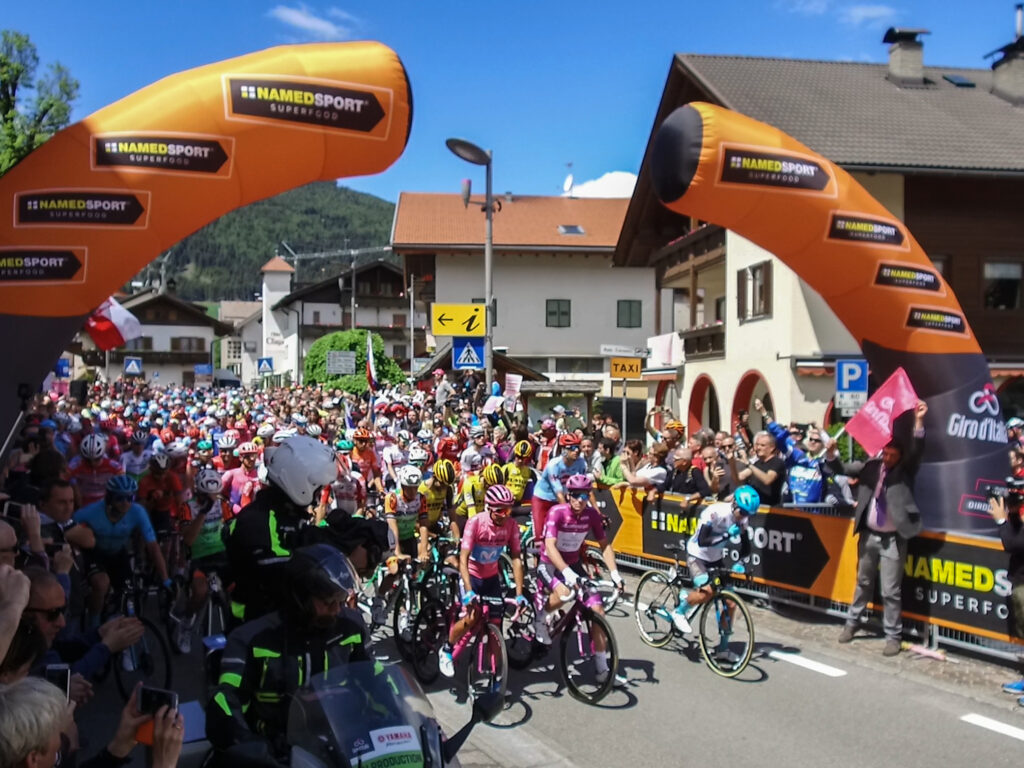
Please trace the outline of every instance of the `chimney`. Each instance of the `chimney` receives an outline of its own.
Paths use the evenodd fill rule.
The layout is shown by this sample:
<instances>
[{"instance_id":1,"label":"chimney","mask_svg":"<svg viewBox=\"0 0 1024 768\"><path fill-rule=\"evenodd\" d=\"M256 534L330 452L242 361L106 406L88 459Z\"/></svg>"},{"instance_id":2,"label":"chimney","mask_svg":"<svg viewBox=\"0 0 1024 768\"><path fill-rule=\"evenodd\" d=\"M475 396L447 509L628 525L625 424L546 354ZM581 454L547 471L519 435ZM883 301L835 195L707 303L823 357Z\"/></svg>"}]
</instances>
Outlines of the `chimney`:
<instances>
[{"instance_id":1,"label":"chimney","mask_svg":"<svg viewBox=\"0 0 1024 768\"><path fill-rule=\"evenodd\" d=\"M1014 41L990 53L986 57L1001 53L1002 57L992 65L993 73L993 82L992 93L1014 105L1024 105L1024 37L1022 37L1022 19L1024 19L1024 7L1019 3L1016 7L1015 24L1015 37Z\"/></svg>"},{"instance_id":2,"label":"chimney","mask_svg":"<svg viewBox=\"0 0 1024 768\"><path fill-rule=\"evenodd\" d=\"M883 38L883 43L890 43L887 79L900 86L925 86L923 58L923 44L917 37L923 34L930 34L930 30L922 29L898 28L893 27L888 29Z\"/></svg>"}]
</instances>

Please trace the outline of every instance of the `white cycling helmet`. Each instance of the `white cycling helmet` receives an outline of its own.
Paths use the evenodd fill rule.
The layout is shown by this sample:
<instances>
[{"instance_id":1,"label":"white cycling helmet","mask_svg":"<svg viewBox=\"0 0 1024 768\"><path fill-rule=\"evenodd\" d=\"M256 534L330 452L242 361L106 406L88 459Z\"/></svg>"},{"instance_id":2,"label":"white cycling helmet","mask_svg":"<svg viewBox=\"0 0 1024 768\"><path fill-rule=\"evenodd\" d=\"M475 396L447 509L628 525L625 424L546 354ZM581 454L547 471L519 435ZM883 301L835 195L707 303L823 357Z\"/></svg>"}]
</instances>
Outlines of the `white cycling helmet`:
<instances>
[{"instance_id":1,"label":"white cycling helmet","mask_svg":"<svg viewBox=\"0 0 1024 768\"><path fill-rule=\"evenodd\" d=\"M296 436L297 433L293 430L287 429L282 429L274 432L272 436L272 441L274 445L279 445Z\"/></svg>"},{"instance_id":2,"label":"white cycling helmet","mask_svg":"<svg viewBox=\"0 0 1024 768\"><path fill-rule=\"evenodd\" d=\"M106 452L105 438L98 434L88 434L82 441L80 447L80 452L82 456L88 459L95 460L102 458Z\"/></svg>"},{"instance_id":3,"label":"white cycling helmet","mask_svg":"<svg viewBox=\"0 0 1024 768\"><path fill-rule=\"evenodd\" d=\"M406 487L418 487L422 481L422 475L420 471L417 467L411 465L407 465L398 470L398 479L401 486Z\"/></svg>"},{"instance_id":4,"label":"white cycling helmet","mask_svg":"<svg viewBox=\"0 0 1024 768\"><path fill-rule=\"evenodd\" d=\"M418 444L414 444L409 451L408 458L410 463L416 466L421 466L429 460L430 455L427 450Z\"/></svg>"},{"instance_id":5,"label":"white cycling helmet","mask_svg":"<svg viewBox=\"0 0 1024 768\"><path fill-rule=\"evenodd\" d=\"M165 450L168 456L175 459L187 456L189 448L187 444L178 441L174 441L167 446Z\"/></svg>"},{"instance_id":6,"label":"white cycling helmet","mask_svg":"<svg viewBox=\"0 0 1024 768\"><path fill-rule=\"evenodd\" d=\"M160 452L154 452L150 459L151 464L156 466L163 470L168 467L170 459L166 453Z\"/></svg>"},{"instance_id":7,"label":"white cycling helmet","mask_svg":"<svg viewBox=\"0 0 1024 768\"><path fill-rule=\"evenodd\" d=\"M378 416L374 422L374 426L379 429L383 429L389 426L391 422L389 418L385 416Z\"/></svg>"},{"instance_id":8,"label":"white cycling helmet","mask_svg":"<svg viewBox=\"0 0 1024 768\"><path fill-rule=\"evenodd\" d=\"M307 434L312 437L316 438L320 436L323 432L323 428L318 424L314 423L307 426L306 430Z\"/></svg>"},{"instance_id":9,"label":"white cycling helmet","mask_svg":"<svg viewBox=\"0 0 1024 768\"><path fill-rule=\"evenodd\" d=\"M219 437L218 441L218 445L221 450L229 450L235 448L237 440L235 435L226 432Z\"/></svg>"},{"instance_id":10,"label":"white cycling helmet","mask_svg":"<svg viewBox=\"0 0 1024 768\"><path fill-rule=\"evenodd\" d=\"M257 432L257 436L264 440L271 438L275 434L276 430L273 424L265 423L258 428Z\"/></svg>"},{"instance_id":11,"label":"white cycling helmet","mask_svg":"<svg viewBox=\"0 0 1024 768\"><path fill-rule=\"evenodd\" d=\"M197 475L195 481L195 487L198 493L220 493L222 488L222 481L221 477L217 471L213 469L203 469Z\"/></svg>"},{"instance_id":12,"label":"white cycling helmet","mask_svg":"<svg viewBox=\"0 0 1024 768\"><path fill-rule=\"evenodd\" d=\"M316 490L330 483L338 477L334 451L327 445L307 436L297 435L286 440L274 450L267 463L267 474L269 481L282 490L292 502L301 507L311 505Z\"/></svg>"}]
</instances>

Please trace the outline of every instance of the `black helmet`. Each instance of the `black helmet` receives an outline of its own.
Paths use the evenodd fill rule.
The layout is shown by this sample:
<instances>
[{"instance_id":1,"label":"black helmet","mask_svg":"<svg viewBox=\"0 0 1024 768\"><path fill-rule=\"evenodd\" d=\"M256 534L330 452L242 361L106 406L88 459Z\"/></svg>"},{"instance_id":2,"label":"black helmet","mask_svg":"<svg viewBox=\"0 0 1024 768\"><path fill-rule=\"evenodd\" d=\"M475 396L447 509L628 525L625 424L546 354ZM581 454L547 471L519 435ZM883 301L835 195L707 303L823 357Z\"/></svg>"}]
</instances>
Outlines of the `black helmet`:
<instances>
[{"instance_id":1,"label":"black helmet","mask_svg":"<svg viewBox=\"0 0 1024 768\"><path fill-rule=\"evenodd\" d=\"M289 605L298 620L308 627L316 615L311 603L311 598L329 599L343 591L346 600L355 590L355 578L349 561L340 551L330 545L321 543L303 547L294 551L286 567L288 583Z\"/></svg>"}]
</instances>

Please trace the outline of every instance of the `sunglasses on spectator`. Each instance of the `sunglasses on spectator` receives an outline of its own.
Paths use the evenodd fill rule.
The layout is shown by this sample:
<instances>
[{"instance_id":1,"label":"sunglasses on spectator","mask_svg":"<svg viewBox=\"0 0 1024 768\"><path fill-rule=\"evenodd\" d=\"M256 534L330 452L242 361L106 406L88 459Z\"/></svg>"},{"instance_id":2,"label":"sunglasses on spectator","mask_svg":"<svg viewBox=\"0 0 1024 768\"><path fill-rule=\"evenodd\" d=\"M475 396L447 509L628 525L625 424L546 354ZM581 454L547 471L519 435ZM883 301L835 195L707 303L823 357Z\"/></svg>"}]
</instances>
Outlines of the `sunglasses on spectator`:
<instances>
[{"instance_id":1,"label":"sunglasses on spectator","mask_svg":"<svg viewBox=\"0 0 1024 768\"><path fill-rule=\"evenodd\" d=\"M807 442L812 443L820 443L822 442L821 438L815 437L809 437L808 439L807 437Z\"/></svg>"},{"instance_id":2,"label":"sunglasses on spectator","mask_svg":"<svg viewBox=\"0 0 1024 768\"><path fill-rule=\"evenodd\" d=\"M60 617L64 615L67 609L67 604L61 606L49 609L32 608L28 607L24 609L27 612L40 613L48 622L56 622Z\"/></svg>"},{"instance_id":3,"label":"sunglasses on spectator","mask_svg":"<svg viewBox=\"0 0 1024 768\"><path fill-rule=\"evenodd\" d=\"M735 447L735 443L731 442L729 443L722 443L721 446L723 448L731 448Z\"/></svg>"}]
</instances>

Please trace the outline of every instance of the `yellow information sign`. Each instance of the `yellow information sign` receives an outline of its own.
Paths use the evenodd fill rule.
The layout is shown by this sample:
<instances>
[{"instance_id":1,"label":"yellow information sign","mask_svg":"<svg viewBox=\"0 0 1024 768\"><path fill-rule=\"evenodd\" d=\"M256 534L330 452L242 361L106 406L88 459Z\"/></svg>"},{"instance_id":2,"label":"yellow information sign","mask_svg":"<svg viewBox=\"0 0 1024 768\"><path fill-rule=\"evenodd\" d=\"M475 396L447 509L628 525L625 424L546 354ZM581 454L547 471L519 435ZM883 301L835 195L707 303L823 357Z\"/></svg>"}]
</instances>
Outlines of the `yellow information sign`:
<instances>
[{"instance_id":1,"label":"yellow information sign","mask_svg":"<svg viewBox=\"0 0 1024 768\"><path fill-rule=\"evenodd\" d=\"M485 305L477 303L444 304L434 303L431 310L431 319L432 335L439 336L480 337L486 336Z\"/></svg>"},{"instance_id":2,"label":"yellow information sign","mask_svg":"<svg viewBox=\"0 0 1024 768\"><path fill-rule=\"evenodd\" d=\"M622 357L612 357L610 363L610 376L614 379L637 379L641 378L642 364L642 358Z\"/></svg>"}]
</instances>

